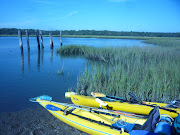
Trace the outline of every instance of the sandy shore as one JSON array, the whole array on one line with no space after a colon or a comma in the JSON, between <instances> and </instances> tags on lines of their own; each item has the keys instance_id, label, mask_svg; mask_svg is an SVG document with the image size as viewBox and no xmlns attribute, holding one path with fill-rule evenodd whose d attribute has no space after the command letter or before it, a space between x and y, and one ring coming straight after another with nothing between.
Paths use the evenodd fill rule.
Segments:
<instances>
[{"instance_id":1,"label":"sandy shore","mask_svg":"<svg viewBox=\"0 0 180 135\"><path fill-rule=\"evenodd\" d=\"M47 111L41 107L40 108L36 108L28 109L16 112L4 113L0 114L0 135L87 135L87 134L76 129L64 123L53 116Z\"/></svg>"}]
</instances>

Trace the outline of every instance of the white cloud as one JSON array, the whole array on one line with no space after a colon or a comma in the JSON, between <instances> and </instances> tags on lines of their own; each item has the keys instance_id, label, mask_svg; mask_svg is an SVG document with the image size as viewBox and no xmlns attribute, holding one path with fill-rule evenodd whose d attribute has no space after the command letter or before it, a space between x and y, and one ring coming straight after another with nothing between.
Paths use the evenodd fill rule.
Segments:
<instances>
[{"instance_id":1,"label":"white cloud","mask_svg":"<svg viewBox=\"0 0 180 135\"><path fill-rule=\"evenodd\" d=\"M73 11L69 13L65 16L73 16L73 15L78 13L78 11Z\"/></svg>"},{"instance_id":2,"label":"white cloud","mask_svg":"<svg viewBox=\"0 0 180 135\"><path fill-rule=\"evenodd\" d=\"M70 17L78 13L78 11L73 11L61 17L53 18L50 19L55 19L55 20L59 19L63 19L69 17Z\"/></svg>"}]
</instances>

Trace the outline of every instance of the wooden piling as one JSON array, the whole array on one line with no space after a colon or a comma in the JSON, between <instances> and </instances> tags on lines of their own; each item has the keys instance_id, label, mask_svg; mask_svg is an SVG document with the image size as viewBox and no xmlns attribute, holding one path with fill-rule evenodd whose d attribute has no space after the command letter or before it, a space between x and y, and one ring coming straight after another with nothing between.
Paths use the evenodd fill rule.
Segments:
<instances>
[{"instance_id":1,"label":"wooden piling","mask_svg":"<svg viewBox=\"0 0 180 135\"><path fill-rule=\"evenodd\" d=\"M22 38L22 34L21 30L18 30L19 42L21 50L23 50L23 45Z\"/></svg>"},{"instance_id":2,"label":"wooden piling","mask_svg":"<svg viewBox=\"0 0 180 135\"><path fill-rule=\"evenodd\" d=\"M40 46L39 39L39 34L37 30L36 30L35 34L36 34L37 43L38 47L38 50L40 50Z\"/></svg>"},{"instance_id":3,"label":"wooden piling","mask_svg":"<svg viewBox=\"0 0 180 135\"><path fill-rule=\"evenodd\" d=\"M29 40L29 34L27 30L26 31L26 35L27 43L28 51L30 49Z\"/></svg>"},{"instance_id":4,"label":"wooden piling","mask_svg":"<svg viewBox=\"0 0 180 135\"><path fill-rule=\"evenodd\" d=\"M62 47L62 31L60 31L60 41Z\"/></svg>"},{"instance_id":5,"label":"wooden piling","mask_svg":"<svg viewBox=\"0 0 180 135\"><path fill-rule=\"evenodd\" d=\"M52 33L49 33L50 41L50 46L52 50L53 47L53 42Z\"/></svg>"},{"instance_id":6,"label":"wooden piling","mask_svg":"<svg viewBox=\"0 0 180 135\"><path fill-rule=\"evenodd\" d=\"M43 42L42 31L39 31L40 35L41 44L42 50L44 47Z\"/></svg>"}]
</instances>

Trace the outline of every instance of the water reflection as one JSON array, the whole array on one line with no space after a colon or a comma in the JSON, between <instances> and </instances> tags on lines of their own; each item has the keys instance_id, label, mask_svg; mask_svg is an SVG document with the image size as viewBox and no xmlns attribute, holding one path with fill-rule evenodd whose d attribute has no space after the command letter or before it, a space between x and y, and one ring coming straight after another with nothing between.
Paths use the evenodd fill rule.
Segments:
<instances>
[{"instance_id":1,"label":"water reflection","mask_svg":"<svg viewBox=\"0 0 180 135\"><path fill-rule=\"evenodd\" d=\"M30 49L28 49L28 69L30 72Z\"/></svg>"},{"instance_id":2,"label":"water reflection","mask_svg":"<svg viewBox=\"0 0 180 135\"><path fill-rule=\"evenodd\" d=\"M40 50L38 50L38 54L37 65L37 69L39 73L40 70Z\"/></svg>"},{"instance_id":3,"label":"water reflection","mask_svg":"<svg viewBox=\"0 0 180 135\"><path fill-rule=\"evenodd\" d=\"M35 63L37 63L37 70L39 73L40 69L41 64L43 64L46 59L44 59L44 54L46 51L46 54L50 54L50 63L54 62L53 61L53 57L54 49L51 49L47 51L43 49L39 50L34 54L34 52L29 49L26 51L28 52L21 50L21 56L20 54L21 58L21 71L24 75L24 71L25 69L26 71L25 66L27 62L27 67L28 69L26 70L30 71L32 66L31 66L33 62L34 64L34 55L35 57ZM25 58L27 61L24 61L24 56Z\"/></svg>"},{"instance_id":4,"label":"water reflection","mask_svg":"<svg viewBox=\"0 0 180 135\"><path fill-rule=\"evenodd\" d=\"M22 48L21 50L21 69L23 75L24 73L24 53Z\"/></svg>"},{"instance_id":5,"label":"water reflection","mask_svg":"<svg viewBox=\"0 0 180 135\"><path fill-rule=\"evenodd\" d=\"M44 52L44 48L42 48L41 51L41 62L43 65L43 58Z\"/></svg>"},{"instance_id":6,"label":"water reflection","mask_svg":"<svg viewBox=\"0 0 180 135\"><path fill-rule=\"evenodd\" d=\"M53 58L53 48L51 48L50 56L50 60L52 64Z\"/></svg>"}]
</instances>

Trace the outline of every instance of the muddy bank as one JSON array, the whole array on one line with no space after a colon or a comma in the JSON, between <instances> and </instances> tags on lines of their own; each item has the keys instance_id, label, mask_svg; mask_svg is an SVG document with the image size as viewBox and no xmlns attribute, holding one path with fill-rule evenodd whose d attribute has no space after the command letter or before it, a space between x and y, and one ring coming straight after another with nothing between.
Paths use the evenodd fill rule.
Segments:
<instances>
[{"instance_id":1,"label":"muddy bank","mask_svg":"<svg viewBox=\"0 0 180 135\"><path fill-rule=\"evenodd\" d=\"M3 135L87 135L87 134L76 129L64 123L53 116L46 110L41 107L40 108L36 108L24 110L16 112L4 113L0 114L0 134Z\"/></svg>"}]
</instances>

